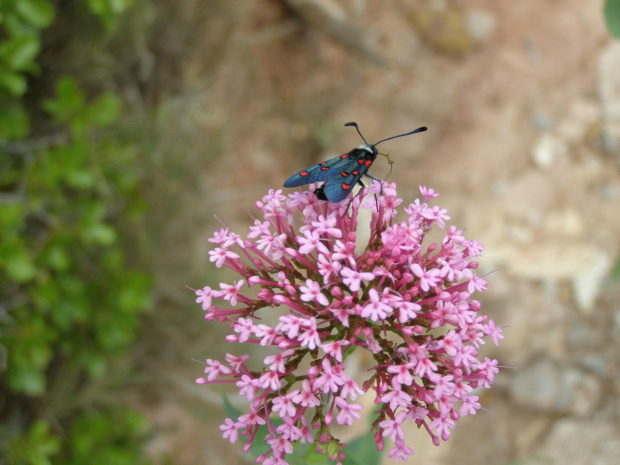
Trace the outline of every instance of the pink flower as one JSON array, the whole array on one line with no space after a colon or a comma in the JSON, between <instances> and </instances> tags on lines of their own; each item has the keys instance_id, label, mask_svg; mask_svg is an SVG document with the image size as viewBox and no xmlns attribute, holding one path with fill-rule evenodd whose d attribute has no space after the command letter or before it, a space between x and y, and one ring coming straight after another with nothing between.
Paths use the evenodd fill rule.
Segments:
<instances>
[{"instance_id":1,"label":"pink flower","mask_svg":"<svg viewBox=\"0 0 620 465\"><path fill-rule=\"evenodd\" d=\"M413 422L437 444L448 439L460 416L474 415L481 406L478 395L470 395L473 389L490 388L498 371L496 359L479 359L478 349L488 337L497 345L504 335L494 322L480 312L481 304L471 296L487 289L487 281L476 274L482 246L476 241L463 238L463 230L444 225L449 218L445 209L427 204L439 194L421 185L421 197L404 208L405 219L395 220L402 199L398 198L395 184L374 183L351 201L348 212L346 201L336 204L317 199L315 185L307 191L284 195L281 190L271 190L256 205L260 212L245 239L225 227L216 232L210 242L216 244L209 257L217 268L226 267L239 276L234 284L222 283L216 292L207 286L195 292L197 301L207 313L207 320L226 324L229 332L222 343L269 347L269 352L256 362L248 355L226 354L225 362L208 359L204 377L196 379L197 384L233 382L250 406L236 421L227 418L221 428L223 436L233 442L243 438L246 452L258 441L268 443L269 450L257 458L265 465L283 465L297 443L313 443L331 450L330 455L343 462L345 446L331 431L332 422L349 426L359 419L360 404L349 403L364 394L373 395L379 417L372 427L378 448L384 448L384 440L393 443L388 455L396 460L406 460L414 451L405 445L405 423ZM351 353L362 350L371 361L365 368L364 384L347 374L345 362ZM359 210L371 209L370 236L366 244L357 239ZM446 228L442 240L432 244L427 238L428 232ZM253 288L245 294L240 293L246 281ZM282 418L280 422L272 422L271 412ZM277 319L265 318L278 311ZM259 433L259 425L269 433Z\"/></svg>"},{"instance_id":2,"label":"pink flower","mask_svg":"<svg viewBox=\"0 0 620 465\"><path fill-rule=\"evenodd\" d=\"M311 223L317 234L322 235L328 235L337 238L342 238L342 232L337 226L337 219L335 214L331 214L326 218L322 215L318 216L317 220Z\"/></svg>"},{"instance_id":3,"label":"pink flower","mask_svg":"<svg viewBox=\"0 0 620 465\"><path fill-rule=\"evenodd\" d=\"M230 419L227 418L225 421L225 424L220 426L220 430L223 431L223 437L229 439L231 443L235 443L238 438L238 425Z\"/></svg>"},{"instance_id":4,"label":"pink flower","mask_svg":"<svg viewBox=\"0 0 620 465\"><path fill-rule=\"evenodd\" d=\"M208 286L206 286L201 290L196 290L195 292L198 297L196 300L197 303L202 303L202 309L206 311L211 305L212 297L214 297L212 289Z\"/></svg>"},{"instance_id":5,"label":"pink flower","mask_svg":"<svg viewBox=\"0 0 620 465\"><path fill-rule=\"evenodd\" d=\"M411 269L416 276L420 279L420 288L424 291L429 291L431 287L433 287L438 284L441 280L440 275L440 270L436 269L433 269L429 271L423 269L418 263L411 264Z\"/></svg>"},{"instance_id":6,"label":"pink flower","mask_svg":"<svg viewBox=\"0 0 620 465\"><path fill-rule=\"evenodd\" d=\"M493 341L498 347L499 343L499 339L504 339L504 335L502 333L502 329L495 326L495 324L493 320L489 320L489 322L486 328L485 329L485 333L489 335L491 335Z\"/></svg>"},{"instance_id":7,"label":"pink flower","mask_svg":"<svg viewBox=\"0 0 620 465\"><path fill-rule=\"evenodd\" d=\"M216 360L206 359L207 367L204 371L208 374L208 380L211 381L215 379L219 376L232 374L232 370L230 368Z\"/></svg>"},{"instance_id":8,"label":"pink flower","mask_svg":"<svg viewBox=\"0 0 620 465\"><path fill-rule=\"evenodd\" d=\"M240 289L245 282L243 279L233 285L229 285L225 283L220 283L220 287L222 291L222 298L225 300L229 300L232 306L237 305L237 297Z\"/></svg>"},{"instance_id":9,"label":"pink flower","mask_svg":"<svg viewBox=\"0 0 620 465\"><path fill-rule=\"evenodd\" d=\"M380 298L376 290L371 288L369 291L369 296L370 302L362 308L361 316L364 318L369 318L373 321L384 321L388 314L394 311L393 307L384 302L383 298Z\"/></svg>"},{"instance_id":10,"label":"pink flower","mask_svg":"<svg viewBox=\"0 0 620 465\"><path fill-rule=\"evenodd\" d=\"M352 425L354 420L355 419L360 419L360 415L356 412L362 410L362 406L358 404L348 404L346 400L340 397L335 397L335 403L339 410L339 415L338 413L337 420L338 424Z\"/></svg>"},{"instance_id":11,"label":"pink flower","mask_svg":"<svg viewBox=\"0 0 620 465\"><path fill-rule=\"evenodd\" d=\"M384 437L389 436L393 442L405 439L405 435L404 431L402 427L402 423L406 420L407 412L404 410L400 410L394 419L389 419L382 421L379 425L383 430L382 434Z\"/></svg>"},{"instance_id":12,"label":"pink flower","mask_svg":"<svg viewBox=\"0 0 620 465\"><path fill-rule=\"evenodd\" d=\"M321 347L325 352L327 354L331 356L337 360L337 361L341 362L343 361L342 354L342 347L350 344L349 341L344 340L337 340L331 342L322 344Z\"/></svg>"},{"instance_id":13,"label":"pink flower","mask_svg":"<svg viewBox=\"0 0 620 465\"><path fill-rule=\"evenodd\" d=\"M215 262L217 268L221 267L225 264L227 260L234 259L238 259L240 256L237 254L223 248L217 248L210 252L209 253L211 262Z\"/></svg>"},{"instance_id":14,"label":"pink flower","mask_svg":"<svg viewBox=\"0 0 620 465\"><path fill-rule=\"evenodd\" d=\"M293 403L290 395L276 397L273 401L273 405L272 410L279 413L282 418L285 418L286 416L293 417L296 412L296 407Z\"/></svg>"},{"instance_id":15,"label":"pink flower","mask_svg":"<svg viewBox=\"0 0 620 465\"><path fill-rule=\"evenodd\" d=\"M328 299L321 293L321 288L319 284L311 279L306 279L306 285L299 288L302 293L300 297L302 301L309 302L315 301L321 305L327 306L329 303Z\"/></svg>"},{"instance_id":16,"label":"pink flower","mask_svg":"<svg viewBox=\"0 0 620 465\"><path fill-rule=\"evenodd\" d=\"M304 237L298 236L296 241L300 244L299 252L302 254L308 254L315 250L315 249L322 253L326 253L329 251L323 243L322 243L318 232L310 230L306 230L304 233Z\"/></svg>"},{"instance_id":17,"label":"pink flower","mask_svg":"<svg viewBox=\"0 0 620 465\"><path fill-rule=\"evenodd\" d=\"M343 267L341 271L341 275L343 278L343 283L347 285L352 292L359 291L362 281L370 281L375 278L374 274L370 272L360 272L351 269L347 267Z\"/></svg>"},{"instance_id":18,"label":"pink flower","mask_svg":"<svg viewBox=\"0 0 620 465\"><path fill-rule=\"evenodd\" d=\"M300 405L303 407L316 407L320 405L320 401L316 395L316 391L312 388L310 383L307 379L302 381L302 389L293 391L294 395L292 399L295 403Z\"/></svg>"}]
</instances>

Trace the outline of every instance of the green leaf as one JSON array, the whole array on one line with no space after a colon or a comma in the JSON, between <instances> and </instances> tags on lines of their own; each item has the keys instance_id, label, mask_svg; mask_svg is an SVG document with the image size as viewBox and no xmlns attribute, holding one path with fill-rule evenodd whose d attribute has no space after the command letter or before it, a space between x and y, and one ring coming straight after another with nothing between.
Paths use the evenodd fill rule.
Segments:
<instances>
[{"instance_id":1,"label":"green leaf","mask_svg":"<svg viewBox=\"0 0 620 465\"><path fill-rule=\"evenodd\" d=\"M17 0L15 7L25 21L35 28L42 29L49 26L52 22L54 18L55 12L54 8L51 2L47 0Z\"/></svg>"},{"instance_id":2,"label":"green leaf","mask_svg":"<svg viewBox=\"0 0 620 465\"><path fill-rule=\"evenodd\" d=\"M614 267L612 270L611 274L612 278L616 279L620 278L620 256L618 256Z\"/></svg>"},{"instance_id":3,"label":"green leaf","mask_svg":"<svg viewBox=\"0 0 620 465\"><path fill-rule=\"evenodd\" d=\"M68 185L76 189L84 190L88 190L94 187L96 183L96 174L90 170L86 169L74 169L66 172L65 178Z\"/></svg>"},{"instance_id":4,"label":"green leaf","mask_svg":"<svg viewBox=\"0 0 620 465\"><path fill-rule=\"evenodd\" d=\"M604 14L608 29L613 36L620 40L620 0L605 0L604 9Z\"/></svg>"},{"instance_id":5,"label":"green leaf","mask_svg":"<svg viewBox=\"0 0 620 465\"><path fill-rule=\"evenodd\" d=\"M37 270L23 242L18 238L11 238L0 243L0 264L7 274L9 278L19 283L27 282L31 280L35 277Z\"/></svg>"},{"instance_id":6,"label":"green leaf","mask_svg":"<svg viewBox=\"0 0 620 465\"><path fill-rule=\"evenodd\" d=\"M345 450L346 457L343 463L345 465L379 465L382 458L382 453L377 450L377 445L374 440L373 433L369 430L366 434L349 442Z\"/></svg>"},{"instance_id":7,"label":"green leaf","mask_svg":"<svg viewBox=\"0 0 620 465\"><path fill-rule=\"evenodd\" d=\"M20 366L9 370L8 369L7 378L12 390L21 393L32 396L36 396L41 394L45 391L46 381L44 373L39 368L32 366Z\"/></svg>"},{"instance_id":8,"label":"green leaf","mask_svg":"<svg viewBox=\"0 0 620 465\"><path fill-rule=\"evenodd\" d=\"M118 306L125 314L134 314L142 310L147 310L151 308L153 304L150 292L152 284L151 280L147 274L139 272L127 272L119 276L120 283L116 291Z\"/></svg>"},{"instance_id":9,"label":"green leaf","mask_svg":"<svg viewBox=\"0 0 620 465\"><path fill-rule=\"evenodd\" d=\"M22 226L25 209L23 203L9 203L5 204L0 204L0 238L3 233L16 230Z\"/></svg>"},{"instance_id":10,"label":"green leaf","mask_svg":"<svg viewBox=\"0 0 620 465\"><path fill-rule=\"evenodd\" d=\"M0 94L0 107L3 111L0 111L0 140L14 139L19 140L25 137L30 131L29 117L21 102L11 98L3 98ZM0 70L0 75L3 73Z\"/></svg>"},{"instance_id":11,"label":"green leaf","mask_svg":"<svg viewBox=\"0 0 620 465\"><path fill-rule=\"evenodd\" d=\"M230 401L225 393L222 393L222 397L224 406L225 413L228 419L229 418L235 420L240 416L242 415L242 412L235 407Z\"/></svg>"},{"instance_id":12,"label":"green leaf","mask_svg":"<svg viewBox=\"0 0 620 465\"><path fill-rule=\"evenodd\" d=\"M81 233L82 239L88 243L96 243L102 245L110 245L115 242L117 237L115 229L109 225L104 223L96 223L94 224L85 226Z\"/></svg>"},{"instance_id":13,"label":"green leaf","mask_svg":"<svg viewBox=\"0 0 620 465\"><path fill-rule=\"evenodd\" d=\"M46 111L55 119L57 123L67 123L84 107L85 101L85 96L73 78L64 76L57 81L56 86L56 98L44 101L43 106Z\"/></svg>"},{"instance_id":14,"label":"green leaf","mask_svg":"<svg viewBox=\"0 0 620 465\"><path fill-rule=\"evenodd\" d=\"M112 94L108 94L101 95L101 96L91 103L87 110L87 121L94 125L101 126L107 126L113 123L118 116L120 108L120 102L118 98Z\"/></svg>"},{"instance_id":15,"label":"green leaf","mask_svg":"<svg viewBox=\"0 0 620 465\"><path fill-rule=\"evenodd\" d=\"M27 88L27 83L26 78L22 75L18 73L12 71L8 69L0 69L0 88L4 88L8 93L15 97L20 97L26 92Z\"/></svg>"},{"instance_id":16,"label":"green leaf","mask_svg":"<svg viewBox=\"0 0 620 465\"><path fill-rule=\"evenodd\" d=\"M21 36L23 37L18 37L2 44L0 48L0 56L3 60L5 65L14 70L22 71L32 67L32 62L34 61L40 50L40 41L35 36Z\"/></svg>"},{"instance_id":17,"label":"green leaf","mask_svg":"<svg viewBox=\"0 0 620 465\"><path fill-rule=\"evenodd\" d=\"M60 272L66 271L71 264L71 258L67 248L62 245L57 243L58 244L52 244L47 247L41 252L40 259L41 263L51 269Z\"/></svg>"},{"instance_id":18,"label":"green leaf","mask_svg":"<svg viewBox=\"0 0 620 465\"><path fill-rule=\"evenodd\" d=\"M50 426L46 421L38 419L34 422L27 433L18 437L9 444L9 451L11 458L10 463L34 465L52 465L51 457L58 453L61 447L61 443L60 439L50 433Z\"/></svg>"},{"instance_id":19,"label":"green leaf","mask_svg":"<svg viewBox=\"0 0 620 465\"><path fill-rule=\"evenodd\" d=\"M131 6L133 0L87 0L87 4L90 10L101 19L108 31L112 31L116 29L120 15Z\"/></svg>"}]
</instances>

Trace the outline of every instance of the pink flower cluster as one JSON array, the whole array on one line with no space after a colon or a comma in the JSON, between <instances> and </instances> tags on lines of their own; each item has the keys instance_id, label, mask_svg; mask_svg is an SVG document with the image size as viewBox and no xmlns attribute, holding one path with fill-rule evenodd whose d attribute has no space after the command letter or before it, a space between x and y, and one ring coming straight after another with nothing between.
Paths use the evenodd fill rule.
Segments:
<instances>
[{"instance_id":1,"label":"pink flower cluster","mask_svg":"<svg viewBox=\"0 0 620 465\"><path fill-rule=\"evenodd\" d=\"M228 267L242 278L232 284L221 283L219 291L208 287L195 291L208 319L228 323L233 332L225 339L230 343L256 344L273 349L258 372L248 367L249 355L227 355L225 362L207 359L206 378L198 378L197 383L234 382L250 404L249 412L220 426L224 436L233 442L245 435L248 452L262 425L270 450L256 461L271 465L284 465L296 442L311 443L341 464L345 445L332 435L330 425L351 425L360 415L361 405L354 402L367 392L373 392L378 418L371 426L378 449L383 450L385 437L394 445L388 455L402 461L414 452L406 444L403 426L408 419L426 430L435 444L448 439L457 419L480 408L478 397L470 392L479 387L489 388L498 370L496 360L478 359L478 349L488 335L496 343L504 336L487 315L480 314L480 303L471 297L477 291L485 291L487 283L475 273L482 245L464 238L461 231L452 226L446 229L447 211L426 202L438 195L431 189L419 187L423 198L404 208L406 219L395 221L400 200L393 184L380 189L377 182L353 199L349 213L344 215L349 200L334 204L317 199L312 185L308 191L283 195L281 190L271 190L257 205L263 217L254 221L246 240L224 227L209 240L218 245L209 255L217 267ZM356 350L366 350L373 360L364 380L354 380L347 372L345 361ZM370 238L363 245L357 241L358 215L363 208L371 211ZM440 243L429 243L427 236L433 227L446 230ZM271 325L260 322L259 313L264 309L278 316Z\"/></svg>"}]
</instances>

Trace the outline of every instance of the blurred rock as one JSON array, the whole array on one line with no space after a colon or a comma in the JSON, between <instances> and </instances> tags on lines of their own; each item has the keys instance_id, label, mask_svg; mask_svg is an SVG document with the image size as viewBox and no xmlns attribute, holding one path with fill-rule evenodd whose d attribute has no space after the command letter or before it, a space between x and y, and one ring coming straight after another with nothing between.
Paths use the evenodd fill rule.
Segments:
<instances>
[{"instance_id":1,"label":"blurred rock","mask_svg":"<svg viewBox=\"0 0 620 465\"><path fill-rule=\"evenodd\" d=\"M584 313L589 314L594 309L595 303L601 291L603 285L612 267L612 261L609 255L606 251L599 250L591 255L589 261L575 277L572 282L576 302L580 310Z\"/></svg>"},{"instance_id":2,"label":"blurred rock","mask_svg":"<svg viewBox=\"0 0 620 465\"><path fill-rule=\"evenodd\" d=\"M489 12L484 10L475 10L467 12L465 19L468 32L474 42L479 43L486 41L492 36L496 26L495 16Z\"/></svg>"},{"instance_id":3,"label":"blurred rock","mask_svg":"<svg viewBox=\"0 0 620 465\"><path fill-rule=\"evenodd\" d=\"M603 109L604 119L620 123L620 42L613 41L599 54L599 93Z\"/></svg>"},{"instance_id":4,"label":"blurred rock","mask_svg":"<svg viewBox=\"0 0 620 465\"><path fill-rule=\"evenodd\" d=\"M599 77L599 94L602 106L603 126L603 139L604 145L607 151L615 155L620 163L620 55L620 43L616 41L612 41L599 55L599 65L598 69Z\"/></svg>"},{"instance_id":5,"label":"blurred rock","mask_svg":"<svg viewBox=\"0 0 620 465\"><path fill-rule=\"evenodd\" d=\"M424 7L416 8L410 15L410 19L421 38L428 46L440 53L455 55L462 55L471 50L473 43L468 27L465 15L460 9L442 6L438 7L428 7Z\"/></svg>"},{"instance_id":6,"label":"blurred rock","mask_svg":"<svg viewBox=\"0 0 620 465\"><path fill-rule=\"evenodd\" d=\"M545 169L551 168L559 157L566 154L567 149L563 141L549 133L546 133L540 137L534 146L531 154L533 160L538 167Z\"/></svg>"},{"instance_id":7,"label":"blurred rock","mask_svg":"<svg viewBox=\"0 0 620 465\"><path fill-rule=\"evenodd\" d=\"M613 424L595 421L565 419L558 421L552 429L549 436L541 447L536 456L546 459L546 462L523 462L526 463L534 463L582 465L607 465L620 463L620 431Z\"/></svg>"},{"instance_id":8,"label":"blurred rock","mask_svg":"<svg viewBox=\"0 0 620 465\"><path fill-rule=\"evenodd\" d=\"M555 413L575 415L579 416L586 415L594 411L601 402L602 394L602 386L597 378L577 369L563 367L549 360L545 359L536 362L532 365L518 370L512 378L509 387L510 394L515 402L529 409L537 409Z\"/></svg>"}]
</instances>

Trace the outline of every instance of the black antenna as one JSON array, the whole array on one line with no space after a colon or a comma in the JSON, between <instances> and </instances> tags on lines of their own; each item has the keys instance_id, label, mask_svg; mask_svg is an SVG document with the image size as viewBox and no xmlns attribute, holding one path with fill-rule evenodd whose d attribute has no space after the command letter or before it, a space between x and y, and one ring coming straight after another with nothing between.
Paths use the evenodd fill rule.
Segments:
<instances>
[{"instance_id":1,"label":"black antenna","mask_svg":"<svg viewBox=\"0 0 620 465\"><path fill-rule=\"evenodd\" d=\"M374 144L374 146L378 145L383 142L389 140L414 134L416 133L423 132L427 130L427 127L420 127L410 132L403 134L390 137L382 140Z\"/></svg>"},{"instance_id":2,"label":"black antenna","mask_svg":"<svg viewBox=\"0 0 620 465\"><path fill-rule=\"evenodd\" d=\"M373 147L385 141L414 134L417 133L426 131L428 127L421 127L414 130L410 132L390 137L382 140L372 145L369 144L361 133L356 122L349 122L344 125L347 126L351 126L355 128L362 139L363 139L367 146Z\"/></svg>"},{"instance_id":3,"label":"black antenna","mask_svg":"<svg viewBox=\"0 0 620 465\"><path fill-rule=\"evenodd\" d=\"M351 126L355 127L355 128L362 139L363 139L367 146L371 145L369 144L368 143L361 133L356 122L349 122L344 125L346 126Z\"/></svg>"}]
</instances>

